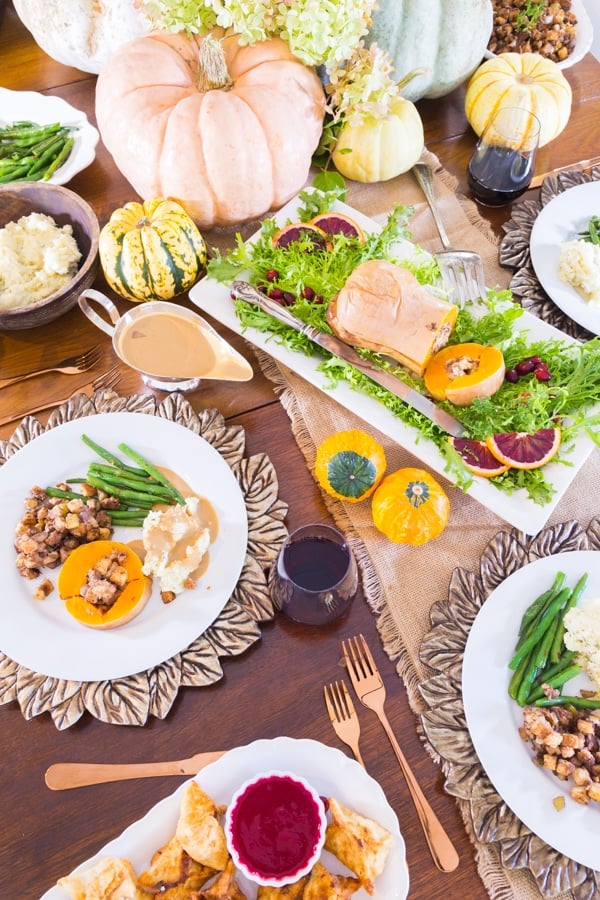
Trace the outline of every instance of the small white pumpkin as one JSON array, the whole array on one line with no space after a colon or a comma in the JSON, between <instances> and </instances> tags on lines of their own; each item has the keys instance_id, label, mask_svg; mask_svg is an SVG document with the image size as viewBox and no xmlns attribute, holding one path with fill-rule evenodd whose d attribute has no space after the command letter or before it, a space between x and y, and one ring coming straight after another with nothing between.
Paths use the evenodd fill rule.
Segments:
<instances>
[{"instance_id":1,"label":"small white pumpkin","mask_svg":"<svg viewBox=\"0 0 600 900\"><path fill-rule=\"evenodd\" d=\"M420 157L424 147L424 134L422 121L414 104L399 96L392 99L387 113L378 118L370 116L357 123L348 122L341 128L332 157L336 169L345 177L358 182L371 183L389 180L409 170Z\"/></svg>"},{"instance_id":2,"label":"small white pumpkin","mask_svg":"<svg viewBox=\"0 0 600 900\"><path fill-rule=\"evenodd\" d=\"M114 51L125 42L149 31L149 24L133 0L13 0L15 11L36 42L50 57L63 64L87 72L98 74Z\"/></svg>"}]
</instances>

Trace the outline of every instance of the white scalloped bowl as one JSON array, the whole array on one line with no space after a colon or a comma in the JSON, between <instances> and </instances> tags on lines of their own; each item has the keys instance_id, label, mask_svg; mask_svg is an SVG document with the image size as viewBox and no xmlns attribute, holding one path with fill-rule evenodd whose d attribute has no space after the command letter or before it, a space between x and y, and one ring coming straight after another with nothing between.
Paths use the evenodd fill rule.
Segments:
<instances>
[{"instance_id":1,"label":"white scalloped bowl","mask_svg":"<svg viewBox=\"0 0 600 900\"><path fill-rule=\"evenodd\" d=\"M261 886L280 887L293 883L309 873L319 858L324 845L327 825L324 804L316 791L305 779L290 772L267 771L244 782L232 797L225 815L225 832L228 849L237 868L252 882Z\"/></svg>"}]
</instances>

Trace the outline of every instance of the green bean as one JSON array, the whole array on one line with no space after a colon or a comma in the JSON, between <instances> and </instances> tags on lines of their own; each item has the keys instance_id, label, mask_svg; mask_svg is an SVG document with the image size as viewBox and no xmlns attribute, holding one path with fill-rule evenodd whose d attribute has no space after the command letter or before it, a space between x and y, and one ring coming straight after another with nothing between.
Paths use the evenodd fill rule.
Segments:
<instances>
[{"instance_id":1,"label":"green bean","mask_svg":"<svg viewBox=\"0 0 600 900\"><path fill-rule=\"evenodd\" d=\"M566 651L561 654L560 660L555 664L547 667L540 675L538 679L539 684L543 679L545 682L548 678L552 678L555 675L560 674L563 670L571 665L576 655L576 651Z\"/></svg>"},{"instance_id":2,"label":"green bean","mask_svg":"<svg viewBox=\"0 0 600 900\"><path fill-rule=\"evenodd\" d=\"M88 478L88 483L97 488L112 496L129 501L143 508L151 509L153 505L157 502L156 499L127 489L123 489L109 484L102 479L96 477L91 474Z\"/></svg>"},{"instance_id":3,"label":"green bean","mask_svg":"<svg viewBox=\"0 0 600 900\"><path fill-rule=\"evenodd\" d=\"M74 143L74 138L70 137L64 142L63 148L58 153L45 172L44 171L43 180L49 180L52 176L64 163L70 154Z\"/></svg>"},{"instance_id":4,"label":"green bean","mask_svg":"<svg viewBox=\"0 0 600 900\"><path fill-rule=\"evenodd\" d=\"M509 663L509 668L514 669L517 667L523 656L531 650L542 638L555 621L555 617L565 603L571 592L569 588L563 588L552 602L547 608L544 614L537 623L535 629L533 629L525 639L518 642L513 656Z\"/></svg>"},{"instance_id":5,"label":"green bean","mask_svg":"<svg viewBox=\"0 0 600 900\"><path fill-rule=\"evenodd\" d=\"M95 442L91 438L82 433L81 437L84 443L98 455L114 466L121 468L122 470L131 472L131 474L146 475L146 471L143 469L138 469L129 466L108 450Z\"/></svg>"},{"instance_id":6,"label":"green bean","mask_svg":"<svg viewBox=\"0 0 600 900\"><path fill-rule=\"evenodd\" d=\"M548 677L544 677L542 672L542 685L538 686L535 690L531 692L527 698L527 703L532 704L537 700L545 697L545 693L543 689L543 684L555 689L561 689L567 682L581 673L582 671L581 667L577 665L572 665L565 668L560 672Z\"/></svg>"},{"instance_id":7,"label":"green bean","mask_svg":"<svg viewBox=\"0 0 600 900\"><path fill-rule=\"evenodd\" d=\"M172 493L164 486L146 474L142 476L134 475L128 471L114 467L96 463L91 463L89 467L88 471L101 477L105 477L106 480L117 479L125 486L136 488L167 496L173 499Z\"/></svg>"},{"instance_id":8,"label":"green bean","mask_svg":"<svg viewBox=\"0 0 600 900\"><path fill-rule=\"evenodd\" d=\"M144 482L139 479L131 479L124 477L118 473L116 475L109 472L100 472L92 465L89 470L88 475L88 481L90 475L103 480L109 485L135 491L151 499L153 498L156 503L160 502L173 503L174 499L171 493L166 490L163 486L152 483Z\"/></svg>"},{"instance_id":9,"label":"green bean","mask_svg":"<svg viewBox=\"0 0 600 900\"><path fill-rule=\"evenodd\" d=\"M558 697L552 698L543 698L536 701L535 705L539 707L544 707L562 705L570 705L576 708L582 708L593 709L600 708L600 697L587 697L560 695Z\"/></svg>"},{"instance_id":10,"label":"green bean","mask_svg":"<svg viewBox=\"0 0 600 900\"><path fill-rule=\"evenodd\" d=\"M566 574L562 572L558 572L551 587L540 595L528 606L523 615L519 631L519 637L523 634L537 617L543 613L543 611L552 600L564 586L566 579Z\"/></svg>"},{"instance_id":11,"label":"green bean","mask_svg":"<svg viewBox=\"0 0 600 900\"><path fill-rule=\"evenodd\" d=\"M509 684L508 693L515 701L519 702L518 698L524 678L526 677L529 672L533 655L535 651L534 649L525 655L515 670L510 680Z\"/></svg>"},{"instance_id":12,"label":"green bean","mask_svg":"<svg viewBox=\"0 0 600 900\"><path fill-rule=\"evenodd\" d=\"M168 478L164 475L154 466L141 455L124 443L120 443L118 448L137 463L137 464L168 489L173 495L176 501L181 505L185 505L185 499L178 489L170 482Z\"/></svg>"},{"instance_id":13,"label":"green bean","mask_svg":"<svg viewBox=\"0 0 600 900\"><path fill-rule=\"evenodd\" d=\"M47 496L52 497L68 499L81 499L86 503L89 498L84 495L74 491L62 489L55 487L46 487L45 492Z\"/></svg>"},{"instance_id":14,"label":"green bean","mask_svg":"<svg viewBox=\"0 0 600 900\"><path fill-rule=\"evenodd\" d=\"M586 573L580 577L572 591L570 596L564 608L561 612L554 642L550 654L550 661L556 664L559 660L564 646L563 642L566 628L564 620L566 613L572 608L577 605L587 584L588 576Z\"/></svg>"}]
</instances>

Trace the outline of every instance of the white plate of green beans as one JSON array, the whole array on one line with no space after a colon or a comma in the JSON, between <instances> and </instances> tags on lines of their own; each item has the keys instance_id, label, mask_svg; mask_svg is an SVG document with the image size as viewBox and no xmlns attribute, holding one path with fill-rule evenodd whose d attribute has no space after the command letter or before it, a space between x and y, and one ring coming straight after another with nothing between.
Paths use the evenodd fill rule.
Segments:
<instances>
[{"instance_id":1,"label":"white plate of green beans","mask_svg":"<svg viewBox=\"0 0 600 900\"><path fill-rule=\"evenodd\" d=\"M0 562L3 580L0 595L0 648L9 658L39 674L73 681L94 682L126 677L152 668L190 646L217 618L233 592L246 556L248 527L245 500L237 480L227 462L210 443L183 425L158 416L129 412L97 414L66 422L41 434L8 459L0 469L0 492L2 496L2 516L0 520ZM43 568L37 580L49 577L55 588L43 601L32 597L36 582L22 577L16 568L15 529L25 513L25 501L34 485L44 488L84 477L91 462L103 462L83 439L82 435L126 462L118 447L122 442L156 467L174 473L197 495L204 497L215 511L219 530L209 549L208 567L193 587L182 591L169 604L162 601L159 584L154 583L148 604L134 620L112 630L89 629L70 616L56 589L58 569ZM115 525L113 540L129 543L141 540L141 528Z\"/></svg>"},{"instance_id":2,"label":"white plate of green beans","mask_svg":"<svg viewBox=\"0 0 600 900\"><path fill-rule=\"evenodd\" d=\"M50 183L63 185L70 181L75 175L93 162L99 137L97 129L90 124L85 113L73 107L60 97L25 91L16 91L0 88L0 183L44 180Z\"/></svg>"},{"instance_id":3,"label":"white plate of green beans","mask_svg":"<svg viewBox=\"0 0 600 900\"><path fill-rule=\"evenodd\" d=\"M540 558L509 575L487 598L471 627L464 654L462 678L463 703L468 727L475 751L488 777L503 800L531 831L557 851L585 866L595 869L599 867L598 849L600 838L600 804L592 800L585 806L570 797L571 781L563 781L533 761L533 749L520 737L519 728L523 723L523 708L508 694L513 672L508 665L514 655L524 614L534 601L553 586L558 573L564 573L566 587L574 590L583 575L587 578L580 600L600 596L600 554L596 551L570 551ZM592 685L585 674L579 674L560 688L562 695L577 696L582 688L592 690ZM555 805L556 798L564 798L564 806L560 811Z\"/></svg>"}]
</instances>

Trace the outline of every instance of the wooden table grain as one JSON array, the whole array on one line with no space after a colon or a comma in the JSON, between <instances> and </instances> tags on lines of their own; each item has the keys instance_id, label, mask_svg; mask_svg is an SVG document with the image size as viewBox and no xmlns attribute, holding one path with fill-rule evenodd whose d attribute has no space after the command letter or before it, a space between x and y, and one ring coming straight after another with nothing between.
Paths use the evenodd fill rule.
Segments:
<instances>
[{"instance_id":1,"label":"wooden table grain","mask_svg":"<svg viewBox=\"0 0 600 900\"><path fill-rule=\"evenodd\" d=\"M425 752L401 681L383 650L372 613L360 595L345 620L323 629L301 626L280 618L262 628L262 637L245 655L225 660L223 678L210 688L182 689L165 720L152 719L145 727L107 726L88 716L60 733L47 715L27 721L16 702L0 707L0 863L4 897L36 900L59 878L91 855L179 785L179 778L165 777L103 785L53 793L44 785L44 773L49 764L60 761L140 762L187 757L201 750L232 747L258 739L283 735L312 738L349 752L335 737L328 720L322 693L323 684L340 677L341 640L363 631L372 648L387 687L389 718L416 776L460 854L460 866L453 874L442 874L434 866L395 756L374 714L361 709L362 749L369 772L379 781L398 816L407 847L411 897L415 900L483 900L487 895L476 871L473 851L453 799L445 794L442 771ZM225 383L208 383L189 398L195 408L214 407L245 429L248 454L266 452L277 470L281 498L290 505L286 524L291 529L307 521L331 521L320 493L293 438L287 416L244 340L226 331L225 336L255 365L255 378L243 388ZM0 6L0 87L52 93L86 112L93 123L95 77L51 60L23 28L10 2ZM591 55L565 73L573 88L573 112L567 131L539 153L538 168L543 171L594 156L600 143L600 65ZM5 376L54 361L99 341L98 331L76 310L43 329L20 332L0 332L0 373ZM462 113L463 87L444 99L419 103L428 145L466 190L465 167L475 139ZM100 142L95 163L72 179L68 186L90 202L103 225L112 210L135 196ZM55 373L2 391L0 408L23 409L28 403L54 397L74 380ZM124 369L120 393L145 393L148 389L132 371ZM498 234L510 208L486 213ZM109 339L100 338L105 367L115 362ZM0 427L0 438L8 438L15 426ZM107 291L101 276L95 286Z\"/></svg>"}]
</instances>

